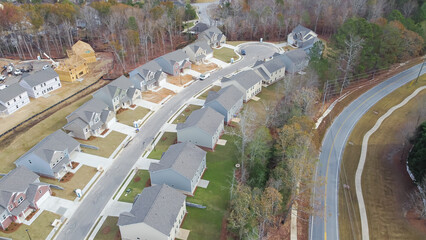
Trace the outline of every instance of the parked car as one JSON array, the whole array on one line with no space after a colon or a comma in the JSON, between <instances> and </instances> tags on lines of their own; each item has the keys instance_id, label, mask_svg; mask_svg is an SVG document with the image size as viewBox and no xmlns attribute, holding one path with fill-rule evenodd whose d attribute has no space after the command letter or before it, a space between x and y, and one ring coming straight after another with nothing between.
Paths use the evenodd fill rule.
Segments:
<instances>
[{"instance_id":1,"label":"parked car","mask_svg":"<svg viewBox=\"0 0 426 240\"><path fill-rule=\"evenodd\" d=\"M6 78L6 76L2 75L0 75L0 81L4 81Z\"/></svg>"},{"instance_id":2,"label":"parked car","mask_svg":"<svg viewBox=\"0 0 426 240\"><path fill-rule=\"evenodd\" d=\"M22 73L20 69L15 69L13 73L13 74L17 76L18 75L22 75Z\"/></svg>"},{"instance_id":3,"label":"parked car","mask_svg":"<svg viewBox=\"0 0 426 240\"><path fill-rule=\"evenodd\" d=\"M41 68L44 70L45 70L51 66L49 65L45 65Z\"/></svg>"},{"instance_id":4,"label":"parked car","mask_svg":"<svg viewBox=\"0 0 426 240\"><path fill-rule=\"evenodd\" d=\"M7 73L12 73L13 69L13 65L9 65L7 68Z\"/></svg>"},{"instance_id":5,"label":"parked car","mask_svg":"<svg viewBox=\"0 0 426 240\"><path fill-rule=\"evenodd\" d=\"M243 49L242 48L241 53L242 55L246 55L246 51Z\"/></svg>"},{"instance_id":6,"label":"parked car","mask_svg":"<svg viewBox=\"0 0 426 240\"><path fill-rule=\"evenodd\" d=\"M210 76L210 73L203 73L205 74L201 74L199 77L199 80L204 80Z\"/></svg>"}]
</instances>

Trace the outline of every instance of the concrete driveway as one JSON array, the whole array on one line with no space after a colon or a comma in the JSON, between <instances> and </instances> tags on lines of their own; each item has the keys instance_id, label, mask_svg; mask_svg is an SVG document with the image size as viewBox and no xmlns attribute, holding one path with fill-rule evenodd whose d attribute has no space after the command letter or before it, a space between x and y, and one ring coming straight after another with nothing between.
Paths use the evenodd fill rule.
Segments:
<instances>
[{"instance_id":1,"label":"concrete driveway","mask_svg":"<svg viewBox=\"0 0 426 240\"><path fill-rule=\"evenodd\" d=\"M73 154L73 156L72 160L79 163L92 167L96 168L100 166L103 166L104 168L110 165L112 161L107 158L102 157L82 152L77 152Z\"/></svg>"}]
</instances>

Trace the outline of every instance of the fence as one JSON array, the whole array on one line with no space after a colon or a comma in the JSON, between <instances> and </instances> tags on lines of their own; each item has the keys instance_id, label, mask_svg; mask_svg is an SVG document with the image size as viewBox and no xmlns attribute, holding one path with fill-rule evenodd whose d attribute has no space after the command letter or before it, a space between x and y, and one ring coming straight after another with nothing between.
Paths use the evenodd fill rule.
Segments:
<instances>
[{"instance_id":1,"label":"fence","mask_svg":"<svg viewBox=\"0 0 426 240\"><path fill-rule=\"evenodd\" d=\"M7 134L15 130L19 127L31 120L37 117L53 108L77 95L82 92L93 86L99 82L102 78L102 77L96 81L80 90L71 95L64 99L54 104L40 112L33 115L20 123L1 134L0 133L0 138L1 138Z\"/></svg>"}]
</instances>

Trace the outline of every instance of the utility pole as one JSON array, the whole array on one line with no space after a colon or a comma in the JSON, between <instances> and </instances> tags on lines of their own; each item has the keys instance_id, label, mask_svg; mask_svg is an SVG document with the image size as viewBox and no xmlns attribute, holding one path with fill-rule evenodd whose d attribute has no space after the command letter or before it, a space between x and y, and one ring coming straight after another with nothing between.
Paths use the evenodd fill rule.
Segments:
<instances>
[{"instance_id":1,"label":"utility pole","mask_svg":"<svg viewBox=\"0 0 426 240\"><path fill-rule=\"evenodd\" d=\"M421 73L426 60L426 57L423 62L417 77L415 82L417 83Z\"/></svg>"}]
</instances>

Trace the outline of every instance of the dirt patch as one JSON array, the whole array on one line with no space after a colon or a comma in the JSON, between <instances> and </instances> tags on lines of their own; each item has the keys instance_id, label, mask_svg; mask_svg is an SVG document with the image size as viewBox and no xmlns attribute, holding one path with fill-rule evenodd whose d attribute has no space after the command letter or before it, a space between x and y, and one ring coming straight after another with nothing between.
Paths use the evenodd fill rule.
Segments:
<instances>
[{"instance_id":1,"label":"dirt patch","mask_svg":"<svg viewBox=\"0 0 426 240\"><path fill-rule=\"evenodd\" d=\"M168 76L166 81L174 85L182 87L184 85L193 80L193 76L189 75L175 76Z\"/></svg>"},{"instance_id":2,"label":"dirt patch","mask_svg":"<svg viewBox=\"0 0 426 240\"><path fill-rule=\"evenodd\" d=\"M109 131L109 129L105 129L101 134L103 136ZM90 138L92 138L93 139L94 137L92 136L89 138L89 141L90 141ZM93 137L93 138L92 137Z\"/></svg>"},{"instance_id":3,"label":"dirt patch","mask_svg":"<svg viewBox=\"0 0 426 240\"><path fill-rule=\"evenodd\" d=\"M126 108L121 108L117 110L116 115L117 115L130 109Z\"/></svg>"},{"instance_id":4,"label":"dirt patch","mask_svg":"<svg viewBox=\"0 0 426 240\"><path fill-rule=\"evenodd\" d=\"M173 95L177 94L172 91L164 88L163 88L157 92L149 91L144 92L142 96L142 97L144 100L156 103L160 103L163 99L170 95Z\"/></svg>"},{"instance_id":5,"label":"dirt patch","mask_svg":"<svg viewBox=\"0 0 426 240\"><path fill-rule=\"evenodd\" d=\"M217 65L213 63L210 63L206 64L196 65L194 64L191 66L192 70L196 71L200 73L203 73L214 70L219 68L218 65Z\"/></svg>"},{"instance_id":6,"label":"dirt patch","mask_svg":"<svg viewBox=\"0 0 426 240\"><path fill-rule=\"evenodd\" d=\"M109 226L107 226L102 229L102 234L106 235L106 234L110 233L111 229L111 227Z\"/></svg>"},{"instance_id":7,"label":"dirt patch","mask_svg":"<svg viewBox=\"0 0 426 240\"><path fill-rule=\"evenodd\" d=\"M140 176L136 176L133 180L134 182L138 182L142 179L141 178Z\"/></svg>"}]
</instances>

